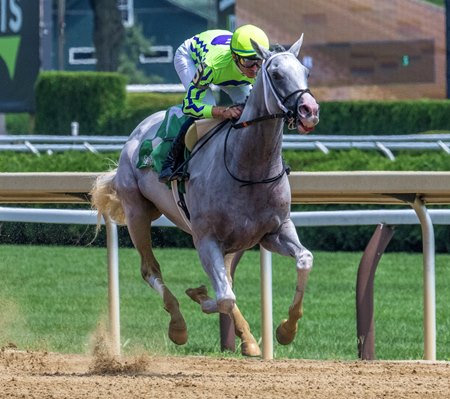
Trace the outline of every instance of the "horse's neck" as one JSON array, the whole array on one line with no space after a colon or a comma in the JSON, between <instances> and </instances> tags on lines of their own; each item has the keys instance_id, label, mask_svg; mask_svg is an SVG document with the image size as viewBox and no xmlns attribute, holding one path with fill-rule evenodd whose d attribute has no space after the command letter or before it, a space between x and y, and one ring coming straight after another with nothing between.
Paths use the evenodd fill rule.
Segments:
<instances>
[{"instance_id":1,"label":"horse's neck","mask_svg":"<svg viewBox=\"0 0 450 399\"><path fill-rule=\"evenodd\" d=\"M279 173L282 162L281 154L282 146L282 122L279 118L257 122L245 128L231 131L229 136L229 140L227 152L232 153L233 160L241 168L246 168L254 171L256 175L260 174L265 175ZM248 104L241 117L239 122L249 121L262 116L267 115L267 111L261 110L258 108L251 112L244 112L249 109Z\"/></svg>"},{"instance_id":2,"label":"horse's neck","mask_svg":"<svg viewBox=\"0 0 450 399\"><path fill-rule=\"evenodd\" d=\"M268 119L253 123L246 127L241 129L232 129L228 137L227 149L226 150L235 165L242 171L247 171L247 178L261 179L281 172L282 164L282 159L281 155L282 147L282 143L283 123L281 119ZM248 122L260 117L269 116L269 112L267 109L265 88L263 80L259 76L249 97L242 114L238 122Z\"/></svg>"},{"instance_id":3,"label":"horse's neck","mask_svg":"<svg viewBox=\"0 0 450 399\"><path fill-rule=\"evenodd\" d=\"M283 126L282 119L268 119L256 123L245 129L242 135L242 142L247 143L255 147L255 151L268 156L271 154L281 154ZM268 116L275 111L267 111L266 97L269 94L265 92L263 81L259 76L250 95L239 122L250 121L261 117Z\"/></svg>"}]
</instances>

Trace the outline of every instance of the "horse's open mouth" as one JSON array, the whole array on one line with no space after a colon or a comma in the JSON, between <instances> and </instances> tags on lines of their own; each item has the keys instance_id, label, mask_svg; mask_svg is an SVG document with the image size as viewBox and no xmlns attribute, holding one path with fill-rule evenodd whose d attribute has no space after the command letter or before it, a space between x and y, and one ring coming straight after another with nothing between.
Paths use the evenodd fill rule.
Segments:
<instances>
[{"instance_id":1,"label":"horse's open mouth","mask_svg":"<svg viewBox=\"0 0 450 399\"><path fill-rule=\"evenodd\" d=\"M305 126L300 119L299 121L298 119L298 127L297 129L300 134L307 134L314 130L315 128L315 126L309 127Z\"/></svg>"}]
</instances>

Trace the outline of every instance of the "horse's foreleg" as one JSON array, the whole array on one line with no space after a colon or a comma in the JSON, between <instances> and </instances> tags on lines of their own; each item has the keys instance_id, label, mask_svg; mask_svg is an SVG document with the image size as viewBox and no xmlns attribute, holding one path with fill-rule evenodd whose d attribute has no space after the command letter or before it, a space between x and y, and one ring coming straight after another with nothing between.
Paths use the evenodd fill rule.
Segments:
<instances>
[{"instance_id":1,"label":"horse's foreleg","mask_svg":"<svg viewBox=\"0 0 450 399\"><path fill-rule=\"evenodd\" d=\"M237 305L235 305L232 312L231 316L233 320L235 330L235 334L241 341L241 354L245 356L261 356L261 351L257 342L252 334L248 323L240 311ZM227 254L224 259L227 271L228 279L232 287L233 281L234 273L239 262L244 252L244 251L235 253Z\"/></svg>"},{"instance_id":2,"label":"horse's foreleg","mask_svg":"<svg viewBox=\"0 0 450 399\"><path fill-rule=\"evenodd\" d=\"M309 273L313 264L313 255L299 242L295 227L290 219L282 225L277 233L265 236L261 243L266 249L286 256L290 256L296 258L297 282L296 289L293 300L288 313L288 319L282 321L278 327L276 333L277 340L281 345L286 345L292 342L295 337L298 328L297 323L303 314L303 298Z\"/></svg>"},{"instance_id":3,"label":"horse's foreleg","mask_svg":"<svg viewBox=\"0 0 450 399\"><path fill-rule=\"evenodd\" d=\"M178 302L176 298L164 283L159 264L153 254L151 243L151 220L158 216L156 209L140 195L136 195L131 199L124 201L124 207L129 233L134 245L140 254L141 262L141 273L142 277L151 287L157 291L163 300L165 310L170 314L171 319L169 324L168 337L176 344L181 345L186 343L188 338L186 323L180 311ZM130 190L126 195L130 196Z\"/></svg>"},{"instance_id":4,"label":"horse's foreleg","mask_svg":"<svg viewBox=\"0 0 450 399\"><path fill-rule=\"evenodd\" d=\"M211 282L217 298L217 310L222 313L231 314L236 301L236 297L232 290L228 275L227 269L224 262L224 256L217 243L210 239L204 238L196 241L195 244L203 267Z\"/></svg>"}]
</instances>

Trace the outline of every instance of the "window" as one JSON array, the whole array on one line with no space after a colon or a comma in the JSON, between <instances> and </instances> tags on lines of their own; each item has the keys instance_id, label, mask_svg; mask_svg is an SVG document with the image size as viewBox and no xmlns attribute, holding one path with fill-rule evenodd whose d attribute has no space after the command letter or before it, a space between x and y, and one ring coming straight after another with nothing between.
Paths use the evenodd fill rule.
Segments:
<instances>
[{"instance_id":1,"label":"window","mask_svg":"<svg viewBox=\"0 0 450 399\"><path fill-rule=\"evenodd\" d=\"M97 60L95 56L95 47L70 47L69 50L69 64L74 65L93 65L97 63Z\"/></svg>"},{"instance_id":2,"label":"window","mask_svg":"<svg viewBox=\"0 0 450 399\"><path fill-rule=\"evenodd\" d=\"M118 8L120 12L121 12L123 25L126 27L129 27L134 25L134 9L133 0L117 0Z\"/></svg>"},{"instance_id":3,"label":"window","mask_svg":"<svg viewBox=\"0 0 450 399\"><path fill-rule=\"evenodd\" d=\"M173 60L173 47L169 45L163 45L159 46L149 46L149 52L145 54L140 54L139 59L140 63L144 64L151 63L171 63Z\"/></svg>"}]
</instances>

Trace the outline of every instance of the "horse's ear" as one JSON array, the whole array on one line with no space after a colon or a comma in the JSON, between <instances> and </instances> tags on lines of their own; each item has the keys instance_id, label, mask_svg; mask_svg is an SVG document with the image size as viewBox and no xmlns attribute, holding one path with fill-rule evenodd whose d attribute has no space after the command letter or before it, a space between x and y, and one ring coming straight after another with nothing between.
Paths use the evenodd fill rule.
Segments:
<instances>
[{"instance_id":1,"label":"horse's ear","mask_svg":"<svg viewBox=\"0 0 450 399\"><path fill-rule=\"evenodd\" d=\"M293 53L296 56L294 57L298 57L298 55L300 51L303 41L303 32L301 36L291 47L290 46L289 52Z\"/></svg>"},{"instance_id":2,"label":"horse's ear","mask_svg":"<svg viewBox=\"0 0 450 399\"><path fill-rule=\"evenodd\" d=\"M252 39L250 39L252 46L257 54L261 59L268 59L270 56L270 51L261 46Z\"/></svg>"}]
</instances>

